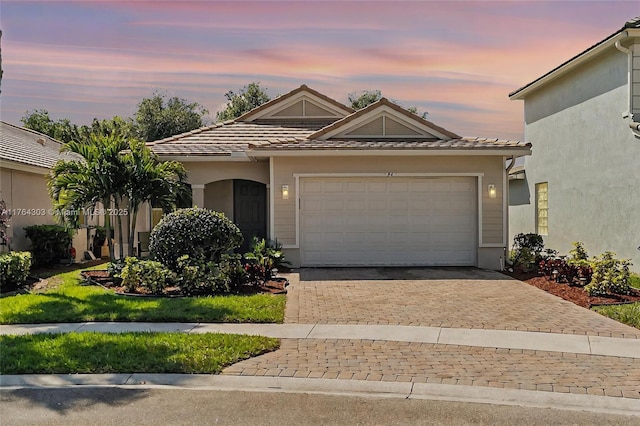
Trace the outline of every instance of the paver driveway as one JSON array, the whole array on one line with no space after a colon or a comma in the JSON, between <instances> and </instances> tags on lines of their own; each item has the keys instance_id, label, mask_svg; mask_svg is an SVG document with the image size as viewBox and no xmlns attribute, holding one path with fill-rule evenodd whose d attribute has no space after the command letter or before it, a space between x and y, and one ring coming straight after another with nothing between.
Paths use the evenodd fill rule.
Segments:
<instances>
[{"instance_id":1,"label":"paver driveway","mask_svg":"<svg viewBox=\"0 0 640 426\"><path fill-rule=\"evenodd\" d=\"M299 283L293 283L289 290L285 322L290 323L415 325L454 328L512 330L632 338L640 338L640 331L558 298L536 288L497 272L468 268L321 268L301 270Z\"/></svg>"},{"instance_id":2,"label":"paver driveway","mask_svg":"<svg viewBox=\"0 0 640 426\"><path fill-rule=\"evenodd\" d=\"M471 268L423 268L407 269L373 268L361 269L302 269L299 282L293 282L289 289L285 319L286 323L400 325L452 328L489 329L606 336L630 339L640 339L640 330L619 323L499 273ZM640 359L546 351L378 340L328 338L324 339L283 339L279 350L232 365L222 372L227 375L262 376L408 382L493 387L640 399Z\"/></svg>"}]
</instances>

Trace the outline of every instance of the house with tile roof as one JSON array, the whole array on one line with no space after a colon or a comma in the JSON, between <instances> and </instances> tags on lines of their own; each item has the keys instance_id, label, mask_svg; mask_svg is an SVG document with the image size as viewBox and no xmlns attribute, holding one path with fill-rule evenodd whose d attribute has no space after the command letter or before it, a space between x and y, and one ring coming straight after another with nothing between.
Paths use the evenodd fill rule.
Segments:
<instances>
[{"instance_id":1,"label":"house with tile roof","mask_svg":"<svg viewBox=\"0 0 640 426\"><path fill-rule=\"evenodd\" d=\"M0 122L0 199L4 200L7 210L12 214L10 225L7 232L10 239L9 247L2 247L3 251L9 249L19 251L28 249L32 243L26 238L23 228L30 225L55 224L56 220L52 212L52 203L47 190L47 175L50 169L59 159L71 160L74 154L60 152L62 143L48 136L33 130L17 126L4 122ZM78 259L82 258L87 246L87 228L75 233L73 244L77 252Z\"/></svg>"},{"instance_id":2,"label":"house with tile roof","mask_svg":"<svg viewBox=\"0 0 640 426\"><path fill-rule=\"evenodd\" d=\"M223 212L238 224L248 242L253 236L276 239L283 244L285 255L296 266L474 266L493 269L501 269L507 246L507 166L514 158L532 153L528 143L495 139L462 137L414 114L383 98L363 109L356 111L302 84L297 89L270 101L236 119L150 143L149 147L164 160L179 160L187 167L194 205ZM148 216L148 229L158 220L157 216Z\"/></svg>"},{"instance_id":3,"label":"house with tile roof","mask_svg":"<svg viewBox=\"0 0 640 426\"><path fill-rule=\"evenodd\" d=\"M621 29L533 81L509 94L510 99L524 101L524 138L535 145L535 154L525 159L523 168L513 168L510 177L510 239L517 233L535 232L542 235L546 246L567 254L575 241L583 242L592 256L608 250L616 252L619 257L632 259L635 269L640 271L640 17L625 23Z\"/></svg>"}]
</instances>

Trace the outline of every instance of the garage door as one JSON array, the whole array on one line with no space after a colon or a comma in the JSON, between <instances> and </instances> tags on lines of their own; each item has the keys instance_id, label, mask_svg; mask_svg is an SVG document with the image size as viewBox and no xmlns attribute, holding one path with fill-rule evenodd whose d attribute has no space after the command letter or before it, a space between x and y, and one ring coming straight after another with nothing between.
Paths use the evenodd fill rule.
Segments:
<instances>
[{"instance_id":1,"label":"garage door","mask_svg":"<svg viewBox=\"0 0 640 426\"><path fill-rule=\"evenodd\" d=\"M390 266L413 265L436 266L475 266L477 223L475 178L464 177L412 178L395 177L383 178L368 178L301 178L300 202L301 261L303 266Z\"/></svg>"}]
</instances>

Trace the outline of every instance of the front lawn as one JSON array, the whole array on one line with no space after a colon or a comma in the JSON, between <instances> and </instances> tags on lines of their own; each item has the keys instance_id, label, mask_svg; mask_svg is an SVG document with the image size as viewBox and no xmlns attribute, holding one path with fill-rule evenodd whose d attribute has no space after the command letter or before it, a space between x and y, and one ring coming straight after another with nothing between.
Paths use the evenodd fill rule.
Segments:
<instances>
[{"instance_id":1,"label":"front lawn","mask_svg":"<svg viewBox=\"0 0 640 426\"><path fill-rule=\"evenodd\" d=\"M640 329L640 303L635 303L631 304L602 306L594 306L592 309L601 314L615 320ZM629 278L629 285L640 290L640 275L632 273Z\"/></svg>"},{"instance_id":2,"label":"front lawn","mask_svg":"<svg viewBox=\"0 0 640 426\"><path fill-rule=\"evenodd\" d=\"M187 373L218 374L227 366L245 359L275 350L279 347L278 339L256 336L208 333L204 334L162 333L130 333L108 334L88 332L81 333L20 335L0 336L0 374L56 374L79 373Z\"/></svg>"},{"instance_id":3,"label":"front lawn","mask_svg":"<svg viewBox=\"0 0 640 426\"><path fill-rule=\"evenodd\" d=\"M640 303L635 303L631 304L602 306L593 307L592 309L601 314L615 320L640 329Z\"/></svg>"},{"instance_id":4,"label":"front lawn","mask_svg":"<svg viewBox=\"0 0 640 426\"><path fill-rule=\"evenodd\" d=\"M70 271L49 278L49 288L42 293L20 294L0 299L0 324L67 322L103 321L195 322L270 323L282 323L284 318L285 296L266 294L214 296L205 297L157 298L119 296L98 286L81 286L80 271Z\"/></svg>"}]
</instances>

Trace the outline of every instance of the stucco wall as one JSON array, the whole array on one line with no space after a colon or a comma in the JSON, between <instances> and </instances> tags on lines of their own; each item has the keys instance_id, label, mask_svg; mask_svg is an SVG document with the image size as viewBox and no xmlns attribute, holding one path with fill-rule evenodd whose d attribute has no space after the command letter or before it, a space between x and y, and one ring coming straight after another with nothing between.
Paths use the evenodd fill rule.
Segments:
<instances>
[{"instance_id":1,"label":"stucco wall","mask_svg":"<svg viewBox=\"0 0 640 426\"><path fill-rule=\"evenodd\" d=\"M526 160L525 167L531 204L510 207L510 241L518 232L532 232L535 228L535 183L548 182L549 212L549 235L544 236L546 246L567 254L575 240L583 242L591 256L607 250L615 251L620 257L633 259L635 270L640 270L640 182L640 141L635 139L622 115L628 109L627 56L614 49L609 53L530 95L525 99L525 139L533 144L534 154Z\"/></svg>"},{"instance_id":2,"label":"stucco wall","mask_svg":"<svg viewBox=\"0 0 640 426\"><path fill-rule=\"evenodd\" d=\"M288 185L290 189L290 198L284 201L279 190L274 191L274 238L286 245L296 245L295 221L296 217L295 182L294 174L311 173L450 173L483 173L482 184L482 239L484 244L499 245L503 243L503 183L504 163L502 157L408 156L394 157L323 157L282 157L273 159L274 188L279 188L283 185ZM487 184L496 184L497 197L493 199L488 197ZM493 257L495 249L491 249L491 255L484 249L479 249L478 258ZM287 250L288 256L294 261L298 259L297 249ZM497 261L491 260L492 268L497 269ZM503 252L501 248L496 251Z\"/></svg>"},{"instance_id":3,"label":"stucco wall","mask_svg":"<svg viewBox=\"0 0 640 426\"><path fill-rule=\"evenodd\" d=\"M1 198L5 201L7 209L13 212L8 233L11 239L10 248L17 251L29 249L31 241L25 237L23 228L26 226L42 224L56 224L55 218L50 213L52 203L48 194L46 183L45 170L40 174L26 172L4 168L0 172L0 182Z\"/></svg>"},{"instance_id":4,"label":"stucco wall","mask_svg":"<svg viewBox=\"0 0 640 426\"><path fill-rule=\"evenodd\" d=\"M192 184L203 185L213 182L230 179L244 179L269 184L269 162L264 160L259 162L239 161L222 161L200 162L183 162L188 174L188 182Z\"/></svg>"},{"instance_id":5,"label":"stucco wall","mask_svg":"<svg viewBox=\"0 0 640 426\"><path fill-rule=\"evenodd\" d=\"M209 183L205 186L204 207L205 208L224 213L229 218L233 221L234 215L234 207L233 180L226 180Z\"/></svg>"}]
</instances>

